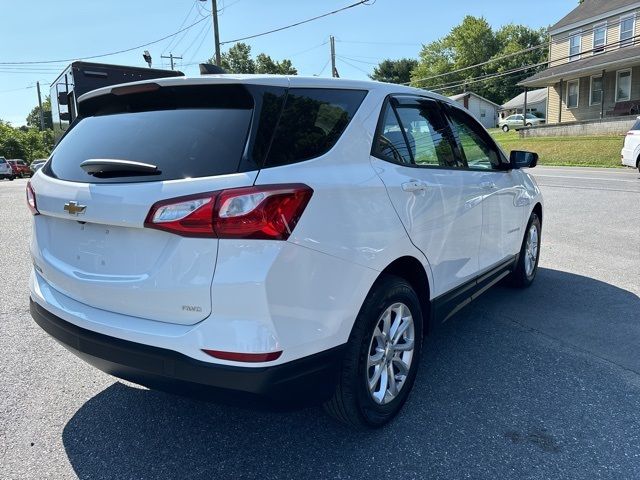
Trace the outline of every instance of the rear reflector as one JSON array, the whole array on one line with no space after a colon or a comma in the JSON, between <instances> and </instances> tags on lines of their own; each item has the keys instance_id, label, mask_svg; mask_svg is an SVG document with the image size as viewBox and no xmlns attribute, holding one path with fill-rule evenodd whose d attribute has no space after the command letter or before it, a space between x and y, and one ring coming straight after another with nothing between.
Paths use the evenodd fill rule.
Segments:
<instances>
[{"instance_id":1,"label":"rear reflector","mask_svg":"<svg viewBox=\"0 0 640 480\"><path fill-rule=\"evenodd\" d=\"M27 205L30 211L34 216L39 214L37 207L36 196L30 181L27 182L26 191Z\"/></svg>"},{"instance_id":2,"label":"rear reflector","mask_svg":"<svg viewBox=\"0 0 640 480\"><path fill-rule=\"evenodd\" d=\"M282 351L262 353L249 353L229 352L203 349L202 351L215 358L232 361L253 363L260 362L267 362L276 360L282 355Z\"/></svg>"},{"instance_id":3,"label":"rear reflector","mask_svg":"<svg viewBox=\"0 0 640 480\"><path fill-rule=\"evenodd\" d=\"M153 205L145 221L145 226L189 237L207 237L218 238L287 240L298 222L313 193L311 188L303 184L283 184L262 186L244 187L164 200Z\"/></svg>"}]
</instances>

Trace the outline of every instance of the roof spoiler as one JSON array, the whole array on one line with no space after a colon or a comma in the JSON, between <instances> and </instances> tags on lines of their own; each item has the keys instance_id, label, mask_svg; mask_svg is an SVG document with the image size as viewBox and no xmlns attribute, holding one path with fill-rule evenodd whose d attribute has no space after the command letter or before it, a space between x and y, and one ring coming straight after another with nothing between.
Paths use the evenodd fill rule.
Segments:
<instances>
[{"instance_id":1,"label":"roof spoiler","mask_svg":"<svg viewBox=\"0 0 640 480\"><path fill-rule=\"evenodd\" d=\"M222 68L216 65L211 64L207 64L201 63L203 64L199 64L199 68L200 72L201 75L218 74L226 74L227 72Z\"/></svg>"}]
</instances>

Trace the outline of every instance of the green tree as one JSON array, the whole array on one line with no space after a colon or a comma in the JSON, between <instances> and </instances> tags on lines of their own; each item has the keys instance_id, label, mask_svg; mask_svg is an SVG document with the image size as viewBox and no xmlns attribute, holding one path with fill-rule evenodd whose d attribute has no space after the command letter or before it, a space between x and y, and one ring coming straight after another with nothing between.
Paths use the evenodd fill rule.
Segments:
<instances>
[{"instance_id":1,"label":"green tree","mask_svg":"<svg viewBox=\"0 0 640 480\"><path fill-rule=\"evenodd\" d=\"M373 74L369 76L373 80L390 83L402 84L410 82L411 76L411 71L418 66L418 61L414 59L404 58L397 60L385 59L375 68Z\"/></svg>"},{"instance_id":2,"label":"green tree","mask_svg":"<svg viewBox=\"0 0 640 480\"><path fill-rule=\"evenodd\" d=\"M547 43L547 38L543 29L537 30L521 25L508 24L495 32L483 17L466 16L460 25L453 28L449 34L440 39L423 46L418 66L412 70L411 78L415 86L428 89L439 89L440 94L451 95L466 90L471 90L497 103L501 104L523 90L516 83L525 76L535 73L536 69L524 71L520 76L510 74L482 81L476 81L480 76L504 73L525 66L544 62L547 57L547 48L531 48ZM502 57L530 48L531 50L503 59Z\"/></svg>"},{"instance_id":3,"label":"green tree","mask_svg":"<svg viewBox=\"0 0 640 480\"><path fill-rule=\"evenodd\" d=\"M519 80L546 68L545 64L548 54L548 36L545 29L532 29L523 25L508 24L499 29L496 34L496 38L501 46L501 50L493 57L497 60L486 66L488 71L499 74L508 72L531 65L542 65L511 75L509 74L482 82L486 95L501 104L522 92L522 88L516 85Z\"/></svg>"},{"instance_id":4,"label":"green tree","mask_svg":"<svg viewBox=\"0 0 640 480\"><path fill-rule=\"evenodd\" d=\"M287 59L282 60L281 62L275 61L268 55L261 53L256 57L255 65L256 65L255 73L264 74L298 75L297 69L294 68L291 61Z\"/></svg>"},{"instance_id":5,"label":"green tree","mask_svg":"<svg viewBox=\"0 0 640 480\"><path fill-rule=\"evenodd\" d=\"M297 75L297 71L290 59L284 59L281 61L275 61L268 55L261 53L253 60L251 53L251 47L245 43L239 42L234 45L226 52L222 53L221 58L221 67L230 73L247 74L255 74L253 73L269 74ZM214 63L213 57L208 63Z\"/></svg>"},{"instance_id":6,"label":"green tree","mask_svg":"<svg viewBox=\"0 0 640 480\"><path fill-rule=\"evenodd\" d=\"M44 113L44 120L45 128L49 129L53 128L53 125L51 109L51 101L48 95L42 104L42 109ZM40 107L36 105L31 111L27 117L26 122L29 127L35 127L40 128Z\"/></svg>"},{"instance_id":7,"label":"green tree","mask_svg":"<svg viewBox=\"0 0 640 480\"><path fill-rule=\"evenodd\" d=\"M53 138L52 134L52 130L48 129L41 133L38 128L21 127L17 128L12 127L9 123L0 120L0 155L9 158L18 158L31 161L37 158L46 158L51 151Z\"/></svg>"}]
</instances>

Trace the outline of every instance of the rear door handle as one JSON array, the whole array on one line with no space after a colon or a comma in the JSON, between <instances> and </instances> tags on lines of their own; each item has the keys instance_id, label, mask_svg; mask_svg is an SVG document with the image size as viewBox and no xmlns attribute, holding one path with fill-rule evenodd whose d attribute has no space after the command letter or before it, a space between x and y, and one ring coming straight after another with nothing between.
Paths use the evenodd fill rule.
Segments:
<instances>
[{"instance_id":1,"label":"rear door handle","mask_svg":"<svg viewBox=\"0 0 640 480\"><path fill-rule=\"evenodd\" d=\"M408 192L419 192L424 191L426 190L428 186L424 183L420 181L416 180L411 180L411 181L403 183L401 184L403 191Z\"/></svg>"}]
</instances>

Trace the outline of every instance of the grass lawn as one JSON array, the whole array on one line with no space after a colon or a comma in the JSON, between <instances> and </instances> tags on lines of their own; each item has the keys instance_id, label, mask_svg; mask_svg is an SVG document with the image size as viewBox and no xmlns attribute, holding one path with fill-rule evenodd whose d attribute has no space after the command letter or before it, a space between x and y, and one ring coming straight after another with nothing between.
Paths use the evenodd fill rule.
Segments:
<instances>
[{"instance_id":1,"label":"grass lawn","mask_svg":"<svg viewBox=\"0 0 640 480\"><path fill-rule=\"evenodd\" d=\"M490 132L494 139L500 144L507 154L512 150L526 150L539 153L539 165L570 166L599 167L621 167L620 154L624 140L624 136L595 136L573 137L546 137L520 138L518 133L512 130L506 133L498 129L491 129Z\"/></svg>"}]
</instances>

